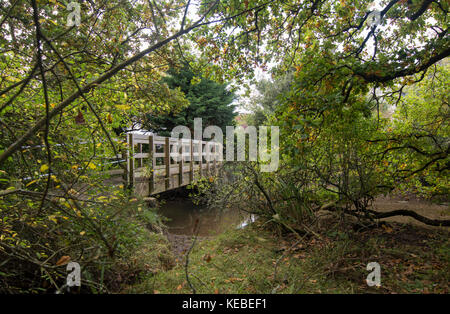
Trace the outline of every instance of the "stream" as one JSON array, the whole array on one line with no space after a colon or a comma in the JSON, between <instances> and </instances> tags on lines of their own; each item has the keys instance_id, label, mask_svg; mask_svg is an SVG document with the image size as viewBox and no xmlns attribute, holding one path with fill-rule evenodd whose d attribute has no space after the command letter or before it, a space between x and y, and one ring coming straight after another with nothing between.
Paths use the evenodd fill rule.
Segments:
<instances>
[{"instance_id":1,"label":"stream","mask_svg":"<svg viewBox=\"0 0 450 314\"><path fill-rule=\"evenodd\" d=\"M169 220L164 223L168 226L168 233L175 235L193 235L195 222L198 218L198 235L203 237L217 235L232 227L241 228L248 224L251 220L251 217L244 215L236 209L232 209L222 210L214 208L209 208L204 205L195 205L190 199L183 199L179 200L166 200L164 204L162 204L158 212Z\"/></svg>"},{"instance_id":2,"label":"stream","mask_svg":"<svg viewBox=\"0 0 450 314\"><path fill-rule=\"evenodd\" d=\"M215 208L209 208L205 205L196 205L189 199L184 198L175 200L165 200L160 205L158 213L168 219L164 222L168 229L166 235L171 245L174 254L178 262L183 261L186 253L192 244L194 233L194 225L198 219L198 231L197 235L199 241L222 233L226 230L232 228L243 228L247 225L255 220L255 216L245 215L237 209L232 209L222 210Z\"/></svg>"}]
</instances>

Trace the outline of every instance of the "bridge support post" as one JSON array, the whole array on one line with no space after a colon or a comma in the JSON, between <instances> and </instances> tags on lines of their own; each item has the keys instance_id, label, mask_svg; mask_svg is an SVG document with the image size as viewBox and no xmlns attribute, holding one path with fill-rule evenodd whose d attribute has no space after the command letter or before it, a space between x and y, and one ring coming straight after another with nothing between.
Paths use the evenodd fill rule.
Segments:
<instances>
[{"instance_id":1,"label":"bridge support post","mask_svg":"<svg viewBox=\"0 0 450 314\"><path fill-rule=\"evenodd\" d=\"M214 155L213 163L214 175L217 175L217 166L216 162L217 156L216 148L217 150L217 145L214 141L213 150L213 157Z\"/></svg>"},{"instance_id":2,"label":"bridge support post","mask_svg":"<svg viewBox=\"0 0 450 314\"><path fill-rule=\"evenodd\" d=\"M199 140L198 147L199 165L199 177L202 177L203 173L203 144L201 140Z\"/></svg>"},{"instance_id":3,"label":"bridge support post","mask_svg":"<svg viewBox=\"0 0 450 314\"><path fill-rule=\"evenodd\" d=\"M192 183L194 179L194 166L193 149L193 141L194 140L190 139L190 167L189 178L189 182Z\"/></svg>"},{"instance_id":4,"label":"bridge support post","mask_svg":"<svg viewBox=\"0 0 450 314\"><path fill-rule=\"evenodd\" d=\"M166 168L165 175L165 184L166 190L170 189L170 140L167 136L165 139L165 164Z\"/></svg>"},{"instance_id":5,"label":"bridge support post","mask_svg":"<svg viewBox=\"0 0 450 314\"><path fill-rule=\"evenodd\" d=\"M179 186L182 186L183 184L183 179L184 161L184 145L182 139L180 139L179 142L181 147L179 148L178 149L178 150L181 155L180 154L181 159L179 161Z\"/></svg>"},{"instance_id":6,"label":"bridge support post","mask_svg":"<svg viewBox=\"0 0 450 314\"><path fill-rule=\"evenodd\" d=\"M150 137L149 135L149 150L148 154L149 158L149 165L151 173L150 172L149 183L149 195L150 195L154 192L155 188L155 174L156 158L154 154L155 151L154 138L152 134Z\"/></svg>"},{"instance_id":7,"label":"bridge support post","mask_svg":"<svg viewBox=\"0 0 450 314\"><path fill-rule=\"evenodd\" d=\"M210 176L210 148L210 142L206 142L205 146L206 150L205 158L206 160L206 170L207 176Z\"/></svg>"}]
</instances>

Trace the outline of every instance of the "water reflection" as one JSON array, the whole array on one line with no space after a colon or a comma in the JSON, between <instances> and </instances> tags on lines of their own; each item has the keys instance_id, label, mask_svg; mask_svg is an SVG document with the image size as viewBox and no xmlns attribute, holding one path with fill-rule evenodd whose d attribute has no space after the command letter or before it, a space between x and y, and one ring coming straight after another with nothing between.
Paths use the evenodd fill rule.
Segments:
<instances>
[{"instance_id":1,"label":"water reflection","mask_svg":"<svg viewBox=\"0 0 450 314\"><path fill-rule=\"evenodd\" d=\"M237 228L240 229L244 228L250 224L256 221L256 215L252 214L243 221L239 224Z\"/></svg>"},{"instance_id":2,"label":"water reflection","mask_svg":"<svg viewBox=\"0 0 450 314\"><path fill-rule=\"evenodd\" d=\"M212 208L208 208L205 206L199 206L194 204L189 200L167 200L161 207L159 210L160 214L170 219L170 220L165 223L169 228L169 232L175 234L189 235L193 234L194 225L196 220L199 219L199 235L204 236L217 235L224 231L231 226L235 226L239 228L243 228L251 222L254 221L254 217L245 216L236 209L231 209L223 210Z\"/></svg>"}]
</instances>

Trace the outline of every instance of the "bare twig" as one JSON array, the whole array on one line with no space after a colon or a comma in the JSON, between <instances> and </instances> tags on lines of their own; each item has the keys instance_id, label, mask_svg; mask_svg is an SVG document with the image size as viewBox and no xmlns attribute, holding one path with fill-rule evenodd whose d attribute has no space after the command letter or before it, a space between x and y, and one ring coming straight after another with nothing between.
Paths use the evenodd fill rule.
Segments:
<instances>
[{"instance_id":1,"label":"bare twig","mask_svg":"<svg viewBox=\"0 0 450 314\"><path fill-rule=\"evenodd\" d=\"M194 295L195 293L196 295L196 290L194 286L192 284L189 278L189 273L188 269L189 265L189 256L192 250L195 245L197 238L199 230L198 225L199 227L199 220L197 219L194 225L194 234L192 243L189 249L186 254L185 270L186 278L187 282L191 289Z\"/></svg>"}]
</instances>

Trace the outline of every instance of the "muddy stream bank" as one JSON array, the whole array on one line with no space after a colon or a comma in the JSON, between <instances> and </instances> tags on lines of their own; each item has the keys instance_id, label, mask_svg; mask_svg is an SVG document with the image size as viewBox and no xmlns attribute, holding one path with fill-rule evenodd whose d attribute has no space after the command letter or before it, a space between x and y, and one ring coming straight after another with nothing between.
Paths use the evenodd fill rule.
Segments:
<instances>
[{"instance_id":1,"label":"muddy stream bank","mask_svg":"<svg viewBox=\"0 0 450 314\"><path fill-rule=\"evenodd\" d=\"M166 235L171 244L173 252L178 260L183 260L183 257L191 245L194 234L194 228L197 220L198 237L197 242L219 234L230 228L241 228L248 224L252 218L244 214L237 209L230 209L224 210L217 208L209 208L205 205L196 205L188 197L180 197L172 199L165 199L161 201L158 211L159 214L166 218L165 224L167 227Z\"/></svg>"}]
</instances>

